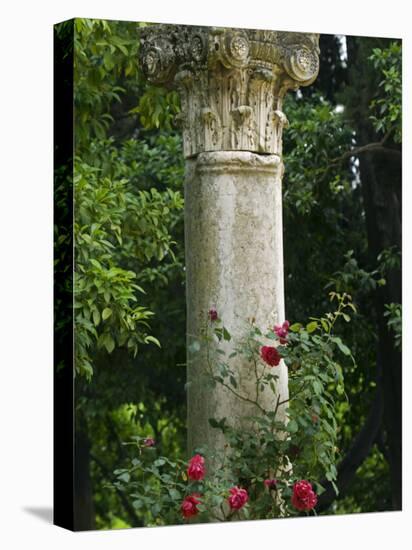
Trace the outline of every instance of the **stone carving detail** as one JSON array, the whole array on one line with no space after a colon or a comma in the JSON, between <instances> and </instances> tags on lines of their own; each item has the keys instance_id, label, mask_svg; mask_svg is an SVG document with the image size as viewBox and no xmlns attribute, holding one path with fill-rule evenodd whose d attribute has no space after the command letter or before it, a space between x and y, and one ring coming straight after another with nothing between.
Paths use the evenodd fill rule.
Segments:
<instances>
[{"instance_id":1,"label":"stone carving detail","mask_svg":"<svg viewBox=\"0 0 412 550\"><path fill-rule=\"evenodd\" d=\"M154 25L141 29L140 64L146 77L153 83L179 89L182 111L178 117L183 130L185 156L190 157L202 152L224 150L240 150L281 155L282 141L282 130L288 122L282 111L282 101L287 90L311 84L315 79L319 71L318 43L319 35L286 32L172 25Z\"/></svg>"}]
</instances>

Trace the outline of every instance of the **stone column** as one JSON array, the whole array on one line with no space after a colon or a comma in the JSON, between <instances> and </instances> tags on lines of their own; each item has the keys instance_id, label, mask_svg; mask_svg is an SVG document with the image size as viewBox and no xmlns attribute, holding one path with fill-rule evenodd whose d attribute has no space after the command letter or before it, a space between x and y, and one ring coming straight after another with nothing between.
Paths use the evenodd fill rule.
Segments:
<instances>
[{"instance_id":1,"label":"stone column","mask_svg":"<svg viewBox=\"0 0 412 550\"><path fill-rule=\"evenodd\" d=\"M151 82L177 88L180 94L182 110L180 115L186 163L185 200L185 223L187 322L188 344L201 337L211 308L216 308L219 317L232 335L233 341L225 344L228 348L243 338L252 319L263 331L285 320L284 303L282 227L282 129L288 122L282 110L282 101L287 90L310 84L316 78L319 68L318 51L318 35L284 32L164 25L144 28L141 39L140 60L144 73ZM204 382L207 370L205 349L193 353L188 345L187 368L188 392L188 449L190 454L198 446L207 445L211 450L221 449L225 441L209 424L209 418L226 418L234 424L240 416L259 413L254 406L239 399L219 384L213 388ZM235 364L241 394L253 396L255 390L254 376L249 362L237 357ZM277 391L282 401L288 396L287 367L283 363L276 369L279 376ZM267 411L274 408L277 397L268 389L262 396L261 404ZM285 418L281 407L278 418Z\"/></svg>"}]
</instances>

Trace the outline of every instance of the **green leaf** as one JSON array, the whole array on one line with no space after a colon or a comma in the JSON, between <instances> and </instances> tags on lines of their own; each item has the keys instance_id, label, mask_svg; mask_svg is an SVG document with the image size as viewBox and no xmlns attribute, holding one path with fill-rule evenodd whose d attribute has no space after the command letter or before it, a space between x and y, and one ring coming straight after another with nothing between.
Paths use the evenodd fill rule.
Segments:
<instances>
[{"instance_id":1,"label":"green leaf","mask_svg":"<svg viewBox=\"0 0 412 550\"><path fill-rule=\"evenodd\" d=\"M225 428L226 417L223 418L219 420L219 421L213 418L209 418L208 420L211 427L216 428L220 428L223 432Z\"/></svg>"},{"instance_id":2,"label":"green leaf","mask_svg":"<svg viewBox=\"0 0 412 550\"><path fill-rule=\"evenodd\" d=\"M323 387L321 383L317 380L314 380L312 385L315 393L317 394L315 395L321 395L323 391Z\"/></svg>"},{"instance_id":3,"label":"green leaf","mask_svg":"<svg viewBox=\"0 0 412 550\"><path fill-rule=\"evenodd\" d=\"M338 496L339 494L339 490L336 484L332 479L331 482L331 483L334 489L336 495Z\"/></svg>"},{"instance_id":4,"label":"green leaf","mask_svg":"<svg viewBox=\"0 0 412 550\"><path fill-rule=\"evenodd\" d=\"M313 332L318 328L318 324L317 321L312 321L306 325L306 329L308 333L312 333Z\"/></svg>"},{"instance_id":5,"label":"green leaf","mask_svg":"<svg viewBox=\"0 0 412 550\"><path fill-rule=\"evenodd\" d=\"M130 479L130 474L128 472L124 472L118 476L118 479L124 481L126 483L128 483Z\"/></svg>"},{"instance_id":6,"label":"green leaf","mask_svg":"<svg viewBox=\"0 0 412 550\"><path fill-rule=\"evenodd\" d=\"M105 320L108 319L111 315L112 314L112 310L109 308L105 308L102 313L102 317L104 321Z\"/></svg>"},{"instance_id":7,"label":"green leaf","mask_svg":"<svg viewBox=\"0 0 412 550\"><path fill-rule=\"evenodd\" d=\"M115 342L113 338L110 334L106 334L104 335L103 344L108 352L109 353L110 353L114 350L115 344Z\"/></svg>"},{"instance_id":8,"label":"green leaf","mask_svg":"<svg viewBox=\"0 0 412 550\"><path fill-rule=\"evenodd\" d=\"M339 337L334 337L333 340L337 345L340 350L344 355L349 356L351 355L350 349L344 344L343 343Z\"/></svg>"},{"instance_id":9,"label":"green leaf","mask_svg":"<svg viewBox=\"0 0 412 550\"><path fill-rule=\"evenodd\" d=\"M161 345L158 339L151 335L145 337L145 343L151 342L153 343L160 348L161 348Z\"/></svg>"},{"instance_id":10,"label":"green leaf","mask_svg":"<svg viewBox=\"0 0 412 550\"><path fill-rule=\"evenodd\" d=\"M103 59L104 63L106 69L110 71L114 66L113 59L110 53L108 52L107 51L104 55Z\"/></svg>"},{"instance_id":11,"label":"green leaf","mask_svg":"<svg viewBox=\"0 0 412 550\"><path fill-rule=\"evenodd\" d=\"M224 340L229 341L231 340L231 336L230 334L224 326L223 328L223 336Z\"/></svg>"},{"instance_id":12,"label":"green leaf","mask_svg":"<svg viewBox=\"0 0 412 550\"><path fill-rule=\"evenodd\" d=\"M102 267L100 263L95 259L91 258L93 259L90 259L90 263L95 267L99 269L103 268Z\"/></svg>"},{"instance_id":13,"label":"green leaf","mask_svg":"<svg viewBox=\"0 0 412 550\"><path fill-rule=\"evenodd\" d=\"M161 509L161 505L159 503L156 503L152 506L151 511L152 513L155 517L160 513Z\"/></svg>"},{"instance_id":14,"label":"green leaf","mask_svg":"<svg viewBox=\"0 0 412 550\"><path fill-rule=\"evenodd\" d=\"M336 392L337 390L338 395L343 395L345 390L344 391L344 386L343 388L342 384L338 384L336 387Z\"/></svg>"},{"instance_id":15,"label":"green leaf","mask_svg":"<svg viewBox=\"0 0 412 550\"><path fill-rule=\"evenodd\" d=\"M329 332L329 328L330 328L329 322L325 319L321 319L322 328L323 328L325 332Z\"/></svg>"},{"instance_id":16,"label":"green leaf","mask_svg":"<svg viewBox=\"0 0 412 550\"><path fill-rule=\"evenodd\" d=\"M315 483L316 487L316 492L319 496L323 494L325 491L326 489L319 483L317 482Z\"/></svg>"},{"instance_id":17,"label":"green leaf","mask_svg":"<svg viewBox=\"0 0 412 550\"><path fill-rule=\"evenodd\" d=\"M298 425L296 421L294 420L290 420L287 425L286 428L287 431L291 433L294 433L298 431Z\"/></svg>"},{"instance_id":18,"label":"green leaf","mask_svg":"<svg viewBox=\"0 0 412 550\"><path fill-rule=\"evenodd\" d=\"M177 501L181 500L181 497L180 492L175 489L171 488L173 489L169 489L169 494L172 499Z\"/></svg>"},{"instance_id":19,"label":"green leaf","mask_svg":"<svg viewBox=\"0 0 412 550\"><path fill-rule=\"evenodd\" d=\"M289 328L290 331L295 332L299 332L302 327L302 324L300 323L293 323Z\"/></svg>"},{"instance_id":20,"label":"green leaf","mask_svg":"<svg viewBox=\"0 0 412 550\"><path fill-rule=\"evenodd\" d=\"M93 321L96 327L97 326L98 326L100 322L101 318L100 319L100 314L99 310L95 309L94 311L93 309Z\"/></svg>"},{"instance_id":21,"label":"green leaf","mask_svg":"<svg viewBox=\"0 0 412 550\"><path fill-rule=\"evenodd\" d=\"M211 501L212 505L216 507L220 506L223 501L224 501L224 497L220 495L211 494Z\"/></svg>"}]
</instances>

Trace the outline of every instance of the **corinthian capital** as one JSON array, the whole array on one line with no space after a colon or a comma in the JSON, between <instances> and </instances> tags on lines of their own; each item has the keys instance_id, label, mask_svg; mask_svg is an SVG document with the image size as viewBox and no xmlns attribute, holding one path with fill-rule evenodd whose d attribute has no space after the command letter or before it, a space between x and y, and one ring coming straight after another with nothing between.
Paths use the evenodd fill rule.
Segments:
<instances>
[{"instance_id":1,"label":"corinthian capital","mask_svg":"<svg viewBox=\"0 0 412 550\"><path fill-rule=\"evenodd\" d=\"M182 109L180 116L183 130L185 156L190 157L205 151L243 150L260 153L281 154L281 142L282 130L287 121L282 111L282 100L287 90L311 84L315 79L319 69L318 34L171 25L152 25L141 30L140 63L143 71L150 82L176 88L180 93Z\"/></svg>"}]
</instances>

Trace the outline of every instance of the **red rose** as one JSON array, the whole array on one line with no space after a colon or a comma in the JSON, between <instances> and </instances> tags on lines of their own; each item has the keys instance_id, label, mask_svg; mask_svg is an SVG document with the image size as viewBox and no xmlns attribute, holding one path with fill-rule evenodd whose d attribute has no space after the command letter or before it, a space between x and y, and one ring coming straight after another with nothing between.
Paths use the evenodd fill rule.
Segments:
<instances>
[{"instance_id":1,"label":"red rose","mask_svg":"<svg viewBox=\"0 0 412 550\"><path fill-rule=\"evenodd\" d=\"M246 490L238 487L234 487L229 490L231 495L228 499L229 504L231 508L236 510L241 508L245 505L249 498L248 494Z\"/></svg>"},{"instance_id":2,"label":"red rose","mask_svg":"<svg viewBox=\"0 0 412 550\"><path fill-rule=\"evenodd\" d=\"M271 367L279 365L280 361L281 361L281 357L276 348L271 346L262 346L260 354L262 359Z\"/></svg>"},{"instance_id":3,"label":"red rose","mask_svg":"<svg viewBox=\"0 0 412 550\"><path fill-rule=\"evenodd\" d=\"M218 318L218 314L215 308L211 308L208 313L209 317L211 321L216 321Z\"/></svg>"},{"instance_id":4,"label":"red rose","mask_svg":"<svg viewBox=\"0 0 412 550\"><path fill-rule=\"evenodd\" d=\"M197 454L189 461L189 465L187 471L189 479L198 481L203 479L205 475L205 468L204 459L201 455Z\"/></svg>"},{"instance_id":5,"label":"red rose","mask_svg":"<svg viewBox=\"0 0 412 550\"><path fill-rule=\"evenodd\" d=\"M152 438L145 438L143 441L143 445L146 447L151 447L155 446L155 440Z\"/></svg>"},{"instance_id":6,"label":"red rose","mask_svg":"<svg viewBox=\"0 0 412 550\"><path fill-rule=\"evenodd\" d=\"M276 489L277 487L277 480L275 479L266 479L264 480L264 484L269 490L272 489Z\"/></svg>"},{"instance_id":7,"label":"red rose","mask_svg":"<svg viewBox=\"0 0 412 550\"><path fill-rule=\"evenodd\" d=\"M287 343L287 339L288 330L290 325L289 321L286 320L282 325L275 325L274 329L273 329L276 334L279 338L280 342L280 344L285 344Z\"/></svg>"},{"instance_id":8,"label":"red rose","mask_svg":"<svg viewBox=\"0 0 412 550\"><path fill-rule=\"evenodd\" d=\"M188 518L197 515L199 511L197 506L200 502L200 494L191 494L193 495L186 496L183 501L181 505L181 511L184 518Z\"/></svg>"},{"instance_id":9,"label":"red rose","mask_svg":"<svg viewBox=\"0 0 412 550\"><path fill-rule=\"evenodd\" d=\"M307 511L312 509L316 506L317 502L317 496L313 490L311 483L305 480L302 480L295 483L293 487L293 493L291 499L291 503L297 510L302 511Z\"/></svg>"}]
</instances>

